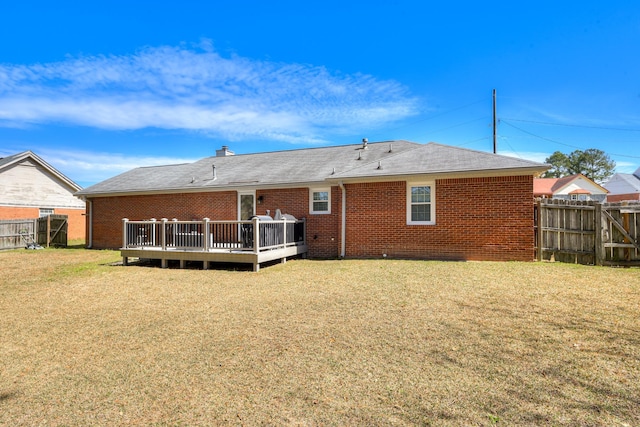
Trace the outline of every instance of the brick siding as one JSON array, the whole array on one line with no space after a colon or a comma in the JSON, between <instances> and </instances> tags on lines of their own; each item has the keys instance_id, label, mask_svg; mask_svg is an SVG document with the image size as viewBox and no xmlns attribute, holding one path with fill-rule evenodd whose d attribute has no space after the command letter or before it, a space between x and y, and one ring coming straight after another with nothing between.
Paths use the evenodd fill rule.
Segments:
<instances>
[{"instance_id":1,"label":"brick siding","mask_svg":"<svg viewBox=\"0 0 640 427\"><path fill-rule=\"evenodd\" d=\"M331 187L331 214L309 214L309 201L310 189L306 188L263 190L257 191L256 198L263 197L263 203L257 205L256 210L257 214L266 214L266 210L270 210L271 217L275 215L276 209L280 209L283 214L290 214L299 219L306 218L307 238L309 250L308 256L315 258L335 258L339 256L340 246L340 191L338 187Z\"/></svg>"},{"instance_id":2,"label":"brick siding","mask_svg":"<svg viewBox=\"0 0 640 427\"><path fill-rule=\"evenodd\" d=\"M185 193L154 195L126 196L92 198L92 209L93 231L92 247L97 249L118 248L122 246L122 219L127 218L131 220L147 220L153 218L159 219L163 218L183 220L200 220L207 217L213 220L236 220L237 194L234 190L229 192L193 193Z\"/></svg>"},{"instance_id":3,"label":"brick siding","mask_svg":"<svg viewBox=\"0 0 640 427\"><path fill-rule=\"evenodd\" d=\"M611 203L615 202L630 201L640 200L640 193L628 193L630 194L611 195L607 195L606 201Z\"/></svg>"},{"instance_id":4,"label":"brick siding","mask_svg":"<svg viewBox=\"0 0 640 427\"><path fill-rule=\"evenodd\" d=\"M68 215L68 222L67 237L69 240L76 239L85 239L86 235L85 216L85 209L54 208L54 214L64 215ZM14 207L0 206L0 219L22 219L39 218L39 208L33 207Z\"/></svg>"},{"instance_id":5,"label":"brick siding","mask_svg":"<svg viewBox=\"0 0 640 427\"><path fill-rule=\"evenodd\" d=\"M389 257L402 258L461 260L533 260L534 250L532 188L532 176L450 179L435 180L436 212L435 225L406 225L406 183L402 181L385 183L368 183L347 185L347 239L346 256L360 258L382 258L384 253Z\"/></svg>"},{"instance_id":6,"label":"brick siding","mask_svg":"<svg viewBox=\"0 0 640 427\"><path fill-rule=\"evenodd\" d=\"M441 179L436 181L436 225L406 225L406 185L405 181L374 183L346 184L347 208L346 256L352 258L380 258L384 254L392 258L467 260L534 260L533 203L533 176ZM214 220L237 220L237 192L221 192L93 198L93 248L119 248L122 241L122 217L136 220L165 217L169 219L190 220L208 217ZM307 221L307 238L310 258L334 258L340 255L341 196L340 187L334 186L331 190L331 214L309 214L309 188L257 190L255 198L263 201L256 205L256 213L264 215L269 210L272 217L277 209Z\"/></svg>"},{"instance_id":7,"label":"brick siding","mask_svg":"<svg viewBox=\"0 0 640 427\"><path fill-rule=\"evenodd\" d=\"M187 193L160 195L104 197L91 199L93 204L93 248L102 249L110 248L115 249L122 246L122 219L141 220L154 218L159 219L163 218L185 220L200 220L205 217L215 220L237 220L237 193L233 191L206 193ZM309 242L309 257L334 258L339 256L340 193L338 187L333 187L331 214L309 215L309 188L301 188L266 190L257 190L256 200L262 197L262 203L256 203L256 214L263 215L269 210L272 217L276 214L276 208L299 219L307 218L307 238Z\"/></svg>"}]
</instances>

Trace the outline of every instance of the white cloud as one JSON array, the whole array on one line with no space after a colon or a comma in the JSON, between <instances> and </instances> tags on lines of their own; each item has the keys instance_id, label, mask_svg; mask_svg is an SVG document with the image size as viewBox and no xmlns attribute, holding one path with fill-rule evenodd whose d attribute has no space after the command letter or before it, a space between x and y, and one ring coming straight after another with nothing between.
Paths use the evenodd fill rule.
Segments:
<instances>
[{"instance_id":1,"label":"white cloud","mask_svg":"<svg viewBox=\"0 0 640 427\"><path fill-rule=\"evenodd\" d=\"M198 158L160 156L127 155L118 153L110 153L91 151L63 149L42 147L13 147L13 149L0 148L0 158L31 149L36 154L57 170L81 186L88 186L132 169L140 167L189 163L199 160Z\"/></svg>"},{"instance_id":2,"label":"white cloud","mask_svg":"<svg viewBox=\"0 0 640 427\"><path fill-rule=\"evenodd\" d=\"M635 172L638 168L640 164L627 161L616 161L616 167L615 171L618 173L624 173L631 174Z\"/></svg>"},{"instance_id":3,"label":"white cloud","mask_svg":"<svg viewBox=\"0 0 640 427\"><path fill-rule=\"evenodd\" d=\"M380 80L365 74L344 75L331 72L322 67L300 64L284 64L233 56L226 59L205 44L204 49L189 49L181 47L164 47L148 48L129 56L95 56L75 58L56 63L29 65L0 65L0 126L58 123L108 129L132 130L152 127L196 131L231 139L239 139L256 137L291 142L321 143L326 132L359 132L364 128L374 128L417 114L418 102L405 87L392 80Z\"/></svg>"},{"instance_id":4,"label":"white cloud","mask_svg":"<svg viewBox=\"0 0 640 427\"><path fill-rule=\"evenodd\" d=\"M199 159L174 157L150 156L136 156L113 153L108 153L41 148L36 153L52 166L81 185L89 185L104 180L113 176L138 167L188 163L193 162Z\"/></svg>"}]
</instances>

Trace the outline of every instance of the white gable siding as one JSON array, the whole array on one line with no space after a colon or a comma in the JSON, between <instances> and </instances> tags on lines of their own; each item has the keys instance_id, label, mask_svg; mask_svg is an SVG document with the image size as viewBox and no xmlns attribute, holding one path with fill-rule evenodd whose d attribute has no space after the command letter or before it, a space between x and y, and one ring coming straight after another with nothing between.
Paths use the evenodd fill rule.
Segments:
<instances>
[{"instance_id":1,"label":"white gable siding","mask_svg":"<svg viewBox=\"0 0 640 427\"><path fill-rule=\"evenodd\" d=\"M619 173L613 175L609 181L604 185L607 190L609 190L609 195L628 194L636 193L640 192L640 179L631 174L617 174Z\"/></svg>"},{"instance_id":2,"label":"white gable siding","mask_svg":"<svg viewBox=\"0 0 640 427\"><path fill-rule=\"evenodd\" d=\"M585 190L594 195L603 194L607 194L604 190L590 182L580 177L579 177L566 186L555 193L557 195L568 195L577 190Z\"/></svg>"},{"instance_id":3,"label":"white gable siding","mask_svg":"<svg viewBox=\"0 0 640 427\"><path fill-rule=\"evenodd\" d=\"M23 161L0 172L0 205L9 206L22 206L48 208L85 208L85 203L73 195L74 189L59 180L45 169L29 159Z\"/></svg>"}]
</instances>

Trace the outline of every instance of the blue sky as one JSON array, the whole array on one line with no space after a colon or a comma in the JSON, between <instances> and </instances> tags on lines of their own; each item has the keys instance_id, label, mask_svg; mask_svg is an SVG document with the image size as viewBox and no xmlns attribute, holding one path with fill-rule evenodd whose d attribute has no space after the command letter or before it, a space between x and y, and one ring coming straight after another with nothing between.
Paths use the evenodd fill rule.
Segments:
<instances>
[{"instance_id":1,"label":"blue sky","mask_svg":"<svg viewBox=\"0 0 640 427\"><path fill-rule=\"evenodd\" d=\"M597 148L609 154L618 164L617 172L629 173L640 167L640 1L437 2L419 1L170 1L51 2L27 1L2 3L0 10L0 157L30 149L83 187L135 167L191 161L215 154L215 150L227 144L236 154L353 143L401 139L424 143L433 142L492 152L492 89L497 89L498 153L542 161L555 151Z\"/></svg>"}]
</instances>

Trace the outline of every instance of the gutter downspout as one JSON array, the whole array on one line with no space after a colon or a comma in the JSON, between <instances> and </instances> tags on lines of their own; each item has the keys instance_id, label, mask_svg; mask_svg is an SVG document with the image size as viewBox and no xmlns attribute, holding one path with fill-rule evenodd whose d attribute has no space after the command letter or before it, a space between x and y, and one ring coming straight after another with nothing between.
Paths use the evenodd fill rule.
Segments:
<instances>
[{"instance_id":1,"label":"gutter downspout","mask_svg":"<svg viewBox=\"0 0 640 427\"><path fill-rule=\"evenodd\" d=\"M87 201L88 213L89 218L88 219L88 224L89 222L87 233L88 231L87 242L87 249L92 249L92 245L93 223L93 211L92 200L88 199Z\"/></svg>"},{"instance_id":2,"label":"gutter downspout","mask_svg":"<svg viewBox=\"0 0 640 427\"><path fill-rule=\"evenodd\" d=\"M344 259L346 254L346 189L342 181L340 181L339 186L341 190L342 207L341 212L341 243L340 258Z\"/></svg>"}]
</instances>

